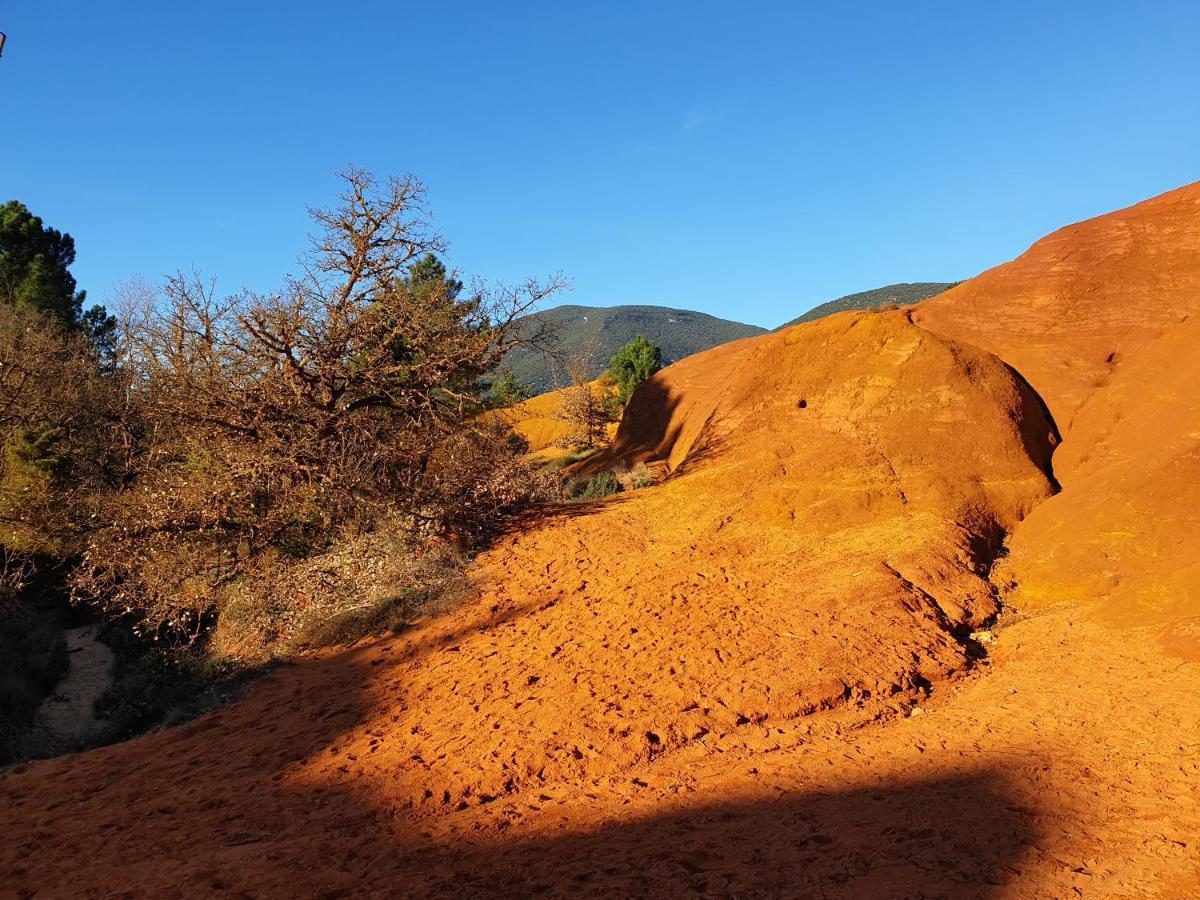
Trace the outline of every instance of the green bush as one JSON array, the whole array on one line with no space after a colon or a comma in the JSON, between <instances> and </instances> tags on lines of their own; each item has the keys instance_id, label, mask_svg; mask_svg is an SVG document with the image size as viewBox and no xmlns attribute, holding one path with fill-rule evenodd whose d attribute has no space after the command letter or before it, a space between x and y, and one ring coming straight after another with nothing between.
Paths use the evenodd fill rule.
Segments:
<instances>
[{"instance_id":1,"label":"green bush","mask_svg":"<svg viewBox=\"0 0 1200 900\"><path fill-rule=\"evenodd\" d=\"M571 481L568 486L568 496L573 500L584 501L600 499L623 491L624 489L619 478L612 472L606 471L590 476L582 476Z\"/></svg>"},{"instance_id":2,"label":"green bush","mask_svg":"<svg viewBox=\"0 0 1200 900\"><path fill-rule=\"evenodd\" d=\"M511 369L505 369L491 384L485 395L485 400L490 407L503 408L515 405L533 396L533 389L516 378Z\"/></svg>"}]
</instances>

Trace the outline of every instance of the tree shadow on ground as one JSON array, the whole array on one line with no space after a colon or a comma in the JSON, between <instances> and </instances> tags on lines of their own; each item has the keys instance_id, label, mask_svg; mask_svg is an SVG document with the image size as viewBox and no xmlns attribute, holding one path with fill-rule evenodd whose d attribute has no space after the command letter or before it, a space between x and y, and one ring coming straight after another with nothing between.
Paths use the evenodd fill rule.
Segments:
<instances>
[{"instance_id":1,"label":"tree shadow on ground","mask_svg":"<svg viewBox=\"0 0 1200 900\"><path fill-rule=\"evenodd\" d=\"M654 377L636 389L624 411L612 444L603 451L583 461L580 472L591 473L620 466L628 466L640 461L666 459L680 434L681 425L672 423L673 415L681 400L680 396L672 393L660 377Z\"/></svg>"},{"instance_id":2,"label":"tree shadow on ground","mask_svg":"<svg viewBox=\"0 0 1200 900\"><path fill-rule=\"evenodd\" d=\"M547 526L554 522L584 517L615 505L621 505L631 498L626 491L598 499L555 502L542 504L523 511L511 517L500 525L492 535L495 539L528 533L534 529Z\"/></svg>"},{"instance_id":3,"label":"tree shadow on ground","mask_svg":"<svg viewBox=\"0 0 1200 900\"><path fill-rule=\"evenodd\" d=\"M542 896L887 897L987 897L1017 876L1038 835L1019 791L1001 768L937 772L928 779L847 784L833 768L818 783L799 791L774 789L745 758L726 772L738 795L677 793L669 784L632 790L557 783L551 793L570 796L571 809L542 797L536 786L496 799L473 797L469 804L411 807L406 800L428 773L405 737L420 726L423 698L414 696L405 673L477 635L505 629L538 605L526 602L503 610L476 605L433 629L319 656L278 670L235 704L192 723L115 746L20 768L0 782L0 881L14 896L127 895L506 897ZM594 795L594 810L577 805Z\"/></svg>"},{"instance_id":4,"label":"tree shadow on ground","mask_svg":"<svg viewBox=\"0 0 1200 900\"><path fill-rule=\"evenodd\" d=\"M883 898L929 896L975 898L999 895L1020 873L1023 860L1039 836L1010 784L998 771L981 771L901 784L881 784L712 805L639 821L617 823L598 831L546 841L528 841L463 852L436 851L398 866L396 872L416 895L471 897L508 896L619 896L826 897Z\"/></svg>"}]
</instances>

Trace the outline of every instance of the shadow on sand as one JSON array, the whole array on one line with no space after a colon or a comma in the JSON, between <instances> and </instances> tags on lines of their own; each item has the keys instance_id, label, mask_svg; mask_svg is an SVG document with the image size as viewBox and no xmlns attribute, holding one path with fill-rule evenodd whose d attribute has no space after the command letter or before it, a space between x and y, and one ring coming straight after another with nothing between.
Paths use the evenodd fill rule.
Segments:
<instances>
[{"instance_id":1,"label":"shadow on sand","mask_svg":"<svg viewBox=\"0 0 1200 900\"><path fill-rule=\"evenodd\" d=\"M829 897L886 898L929 896L976 898L997 895L1018 876L1022 860L1036 838L1031 825L1001 774L984 771L904 784L861 786L841 791L781 796L706 806L640 821L618 823L595 832L546 841L520 842L467 852L436 851L397 867L396 874L420 894L449 897L526 896L608 896Z\"/></svg>"},{"instance_id":2,"label":"shadow on sand","mask_svg":"<svg viewBox=\"0 0 1200 900\"><path fill-rule=\"evenodd\" d=\"M782 793L747 769L737 781L746 794L716 803L666 791L645 800L598 796L593 830L553 834L566 826L563 810L531 788L487 808L443 809L441 827L395 801L423 772L405 757L405 734L420 723L419 702L404 688L404 666L427 663L431 652L452 652L470 634L507 627L525 608L480 618L416 642L394 639L279 669L235 705L185 726L99 750L21 767L0 782L0 815L6 838L0 850L0 882L16 897L80 894L143 896L425 896L448 897L598 896L831 897L992 897L1016 877L1037 835L1022 798L1000 768L945 772L921 782L840 785L830 768L832 787ZM507 831L504 807L521 810ZM377 742L387 753L372 757Z\"/></svg>"}]
</instances>

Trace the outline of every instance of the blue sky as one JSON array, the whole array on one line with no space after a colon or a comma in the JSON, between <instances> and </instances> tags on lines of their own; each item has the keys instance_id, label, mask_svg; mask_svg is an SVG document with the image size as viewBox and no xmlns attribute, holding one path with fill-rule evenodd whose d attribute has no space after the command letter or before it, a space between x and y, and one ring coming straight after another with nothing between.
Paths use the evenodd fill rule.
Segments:
<instances>
[{"instance_id":1,"label":"blue sky","mask_svg":"<svg viewBox=\"0 0 1200 900\"><path fill-rule=\"evenodd\" d=\"M497 3L25 2L0 4L0 27L10 38L0 65L0 199L17 198L78 241L76 275L93 300L104 300L115 282L138 273L153 280L182 267L216 275L223 290L270 289L290 270L309 230L305 207L329 203L337 189L334 173L350 161L382 173L414 172L424 180L453 264L467 274L507 281L562 271L574 286L561 303L664 303L772 327L829 298L895 281L962 279L1012 257L1048 230L1200 179L1200 3L1052 3Z\"/></svg>"}]
</instances>

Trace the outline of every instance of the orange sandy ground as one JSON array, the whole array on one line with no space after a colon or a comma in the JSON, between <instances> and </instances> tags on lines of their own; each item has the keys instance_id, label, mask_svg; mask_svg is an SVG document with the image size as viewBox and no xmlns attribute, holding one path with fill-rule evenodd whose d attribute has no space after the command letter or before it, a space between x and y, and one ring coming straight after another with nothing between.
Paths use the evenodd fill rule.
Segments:
<instances>
[{"instance_id":1,"label":"orange sandy ground","mask_svg":"<svg viewBox=\"0 0 1200 900\"><path fill-rule=\"evenodd\" d=\"M189 725L102 750L25 766L0 782L0 884L11 895L178 896L225 892L249 896L829 896L1195 897L1200 889L1200 681L1193 462L1200 432L1173 353L1185 352L1192 326L1175 315L1200 260L1163 251L1200 235L1200 196L1186 189L1116 214L1076 238L1120 279L1140 269L1136 256L1172 260L1179 273L1145 304L1172 310L1155 318L1140 307L1107 382L1055 376L1097 351L1064 335L1026 360L980 325L977 307L950 296L934 323L921 311L839 316L701 353L663 371L633 399L608 460L647 460L671 474L654 488L526 518L479 560L480 598L405 635L307 659L277 671L238 702ZM1063 313L1020 292L1063 268L1063 257L1033 248L997 283L1015 307L1054 319ZM1051 296L1108 310L1114 291L1057 289ZM998 610L997 585L1012 609L989 634L971 636ZM990 570L1004 534L1012 553Z\"/></svg>"},{"instance_id":2,"label":"orange sandy ground","mask_svg":"<svg viewBox=\"0 0 1200 900\"><path fill-rule=\"evenodd\" d=\"M40 764L5 784L3 879L6 894L188 896L218 891L247 896L459 896L584 895L838 896L1191 897L1200 881L1195 828L1200 801L1200 677L1195 666L1164 656L1145 634L1104 630L1071 611L1056 611L1001 631L988 669L936 692L919 716L860 726L856 711L834 711L781 735L765 724L577 783L562 783L435 815L415 815L392 800L410 776L402 775L410 726L398 734L403 669L448 649L441 641L389 641L282 670L236 705L194 724L119 746Z\"/></svg>"}]
</instances>

